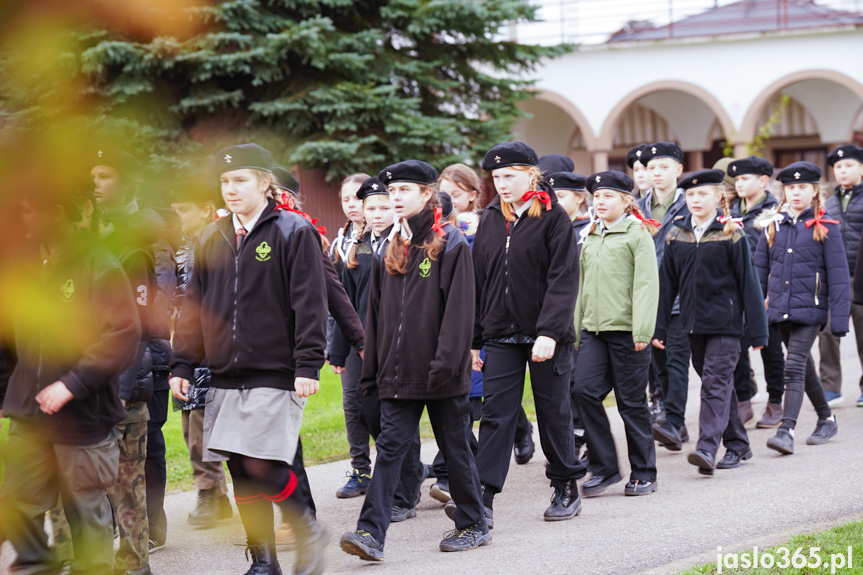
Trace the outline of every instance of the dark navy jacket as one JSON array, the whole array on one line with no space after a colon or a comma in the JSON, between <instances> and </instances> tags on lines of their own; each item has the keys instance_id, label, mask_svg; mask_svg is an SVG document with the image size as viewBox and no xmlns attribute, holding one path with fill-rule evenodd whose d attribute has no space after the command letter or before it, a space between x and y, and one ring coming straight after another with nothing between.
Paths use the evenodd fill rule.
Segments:
<instances>
[{"instance_id":1,"label":"dark navy jacket","mask_svg":"<svg viewBox=\"0 0 863 575\"><path fill-rule=\"evenodd\" d=\"M849 273L855 269L857 252L863 233L863 184L852 188L852 196L846 210L841 210L841 189L838 185L834 190L834 194L827 199L826 210L828 217L840 221L840 227Z\"/></svg>"},{"instance_id":2,"label":"dark navy jacket","mask_svg":"<svg viewBox=\"0 0 863 575\"><path fill-rule=\"evenodd\" d=\"M664 341L673 303L679 293L681 323L685 334L743 336L745 311L746 326L754 347L767 345L768 328L761 289L744 232L737 228L730 234L725 232L722 224L715 218L706 228L700 242L695 239L691 215L682 220L675 221L673 228L667 233L665 254L660 267L660 296L655 337Z\"/></svg>"},{"instance_id":3,"label":"dark navy jacket","mask_svg":"<svg viewBox=\"0 0 863 575\"><path fill-rule=\"evenodd\" d=\"M812 219L813 212L811 208L804 211L796 221L785 211L775 216L778 222L772 246L768 246L766 233L761 235L755 259L762 288L769 298L768 319L770 323L788 321L808 325L825 325L830 311L830 331L838 336L848 332L851 297L850 282L843 244L838 225L829 223L823 224L829 229L824 243L813 240L813 227L806 227L806 221Z\"/></svg>"},{"instance_id":4,"label":"dark navy jacket","mask_svg":"<svg viewBox=\"0 0 863 575\"><path fill-rule=\"evenodd\" d=\"M661 225L654 237L654 241L656 249L658 265L661 271L662 262L666 247L666 237L673 227L674 222L684 219L690 213L686 204L684 191L681 189L676 189L674 201L667 211L661 222ZM639 208L646 219L652 218L652 200L654 192L653 187L637 200ZM680 313L680 301L675 301L671 313L676 315Z\"/></svg>"}]
</instances>

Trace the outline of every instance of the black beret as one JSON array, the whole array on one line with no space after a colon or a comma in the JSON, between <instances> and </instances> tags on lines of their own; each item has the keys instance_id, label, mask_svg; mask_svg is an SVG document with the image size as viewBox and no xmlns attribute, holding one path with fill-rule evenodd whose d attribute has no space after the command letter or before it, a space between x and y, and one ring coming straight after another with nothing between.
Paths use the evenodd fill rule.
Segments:
<instances>
[{"instance_id":1,"label":"black beret","mask_svg":"<svg viewBox=\"0 0 863 575\"><path fill-rule=\"evenodd\" d=\"M276 186L282 189L290 192L296 195L300 194L300 184L296 177L289 171L280 167L273 167L272 172L276 180Z\"/></svg>"},{"instance_id":2,"label":"black beret","mask_svg":"<svg viewBox=\"0 0 863 575\"><path fill-rule=\"evenodd\" d=\"M124 174L135 177L139 176L142 166L138 159L128 152L118 147L106 144L98 148L92 155L92 166L101 165L111 167Z\"/></svg>"},{"instance_id":3,"label":"black beret","mask_svg":"<svg viewBox=\"0 0 863 575\"><path fill-rule=\"evenodd\" d=\"M540 169L542 173L546 174L554 172L572 172L574 169L574 163L572 159L564 155L558 154L549 154L539 158L537 165Z\"/></svg>"},{"instance_id":4,"label":"black beret","mask_svg":"<svg viewBox=\"0 0 863 575\"><path fill-rule=\"evenodd\" d=\"M863 163L863 149L854 145L843 145L832 151L827 157L827 162L829 166L832 166L839 161L846 159L852 159L857 161Z\"/></svg>"},{"instance_id":5,"label":"black beret","mask_svg":"<svg viewBox=\"0 0 863 575\"><path fill-rule=\"evenodd\" d=\"M273 164L273 158L269 151L262 147L254 143L249 143L225 148L219 151L214 158L213 171L217 175L227 172L242 169L254 169L272 172Z\"/></svg>"},{"instance_id":6,"label":"black beret","mask_svg":"<svg viewBox=\"0 0 863 575\"><path fill-rule=\"evenodd\" d=\"M524 143L519 141L513 141L497 145L487 152L482 163L482 169L488 171L500 168L515 166L538 166L538 158L536 153L531 147Z\"/></svg>"},{"instance_id":7,"label":"black beret","mask_svg":"<svg viewBox=\"0 0 863 575\"><path fill-rule=\"evenodd\" d=\"M625 161L629 168L632 169L634 168L634 163L637 161L641 162L645 166L647 161L642 158L647 147L647 144L639 144L630 149L627 153Z\"/></svg>"},{"instance_id":8,"label":"black beret","mask_svg":"<svg viewBox=\"0 0 863 575\"><path fill-rule=\"evenodd\" d=\"M717 169L706 169L693 172L679 182L678 187L687 190L693 188L710 185L714 186L718 185L722 185L725 177L725 171Z\"/></svg>"},{"instance_id":9,"label":"black beret","mask_svg":"<svg viewBox=\"0 0 863 575\"><path fill-rule=\"evenodd\" d=\"M430 185L435 183L438 178L438 172L429 164L425 162L417 160L408 160L388 166L377 175L380 181L388 185L395 182L408 182L423 185Z\"/></svg>"},{"instance_id":10,"label":"black beret","mask_svg":"<svg viewBox=\"0 0 863 575\"><path fill-rule=\"evenodd\" d=\"M442 219L446 219L452 215L454 210L454 207L451 196L447 192L437 191L442 210Z\"/></svg>"},{"instance_id":11,"label":"black beret","mask_svg":"<svg viewBox=\"0 0 863 575\"><path fill-rule=\"evenodd\" d=\"M192 202L196 203L209 202L216 202L218 196L216 188L208 182L204 182L200 177L192 179L175 182L169 185L167 189L167 195L170 203Z\"/></svg>"},{"instance_id":12,"label":"black beret","mask_svg":"<svg viewBox=\"0 0 863 575\"><path fill-rule=\"evenodd\" d=\"M548 174L544 178L554 190L572 190L581 191L586 189L586 177L572 172L562 171Z\"/></svg>"},{"instance_id":13,"label":"black beret","mask_svg":"<svg viewBox=\"0 0 863 575\"><path fill-rule=\"evenodd\" d=\"M374 195L388 195L388 190L386 185L377 177L373 176L363 181L360 186L356 195L359 200L363 201L368 197Z\"/></svg>"},{"instance_id":14,"label":"black beret","mask_svg":"<svg viewBox=\"0 0 863 575\"><path fill-rule=\"evenodd\" d=\"M673 142L668 142L662 141L650 145L646 145L642 151L641 162L646 166L651 159L668 157L676 160L677 162L682 163L684 158L683 152L679 145Z\"/></svg>"},{"instance_id":15,"label":"black beret","mask_svg":"<svg viewBox=\"0 0 863 575\"><path fill-rule=\"evenodd\" d=\"M750 156L746 158L732 161L728 166L728 174L733 177L741 175L750 174L773 176L773 165L767 160L757 156Z\"/></svg>"},{"instance_id":16,"label":"black beret","mask_svg":"<svg viewBox=\"0 0 863 575\"><path fill-rule=\"evenodd\" d=\"M609 189L621 192L627 194L631 194L634 186L634 181L629 176L624 173L616 171L605 171L590 175L586 182L587 190L592 193L600 189Z\"/></svg>"},{"instance_id":17,"label":"black beret","mask_svg":"<svg viewBox=\"0 0 863 575\"><path fill-rule=\"evenodd\" d=\"M775 178L785 185L799 183L806 183L819 184L821 179L822 173L821 168L812 162L804 161L799 161L791 164L785 168L779 171Z\"/></svg>"}]
</instances>

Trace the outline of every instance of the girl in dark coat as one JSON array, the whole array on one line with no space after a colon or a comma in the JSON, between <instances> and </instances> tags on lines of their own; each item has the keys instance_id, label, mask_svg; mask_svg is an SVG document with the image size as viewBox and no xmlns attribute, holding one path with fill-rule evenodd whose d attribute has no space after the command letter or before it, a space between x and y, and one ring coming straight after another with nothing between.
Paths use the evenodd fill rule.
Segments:
<instances>
[{"instance_id":1,"label":"girl in dark coat","mask_svg":"<svg viewBox=\"0 0 863 575\"><path fill-rule=\"evenodd\" d=\"M471 379L470 346L474 300L473 268L468 244L458 229L442 222L436 189L437 171L425 162L411 160L386 167L378 176L387 185L397 219L372 263L361 387L364 395L376 388L381 401L381 432L376 441L377 454L373 475L357 525L357 531L344 533L339 546L347 553L369 561L381 561L395 493L404 459L408 452L423 410L427 409L437 442L445 457L453 480L451 495L457 507L452 515L457 528L445 534L439 546L442 551L462 551L488 544L492 538L482 512L479 478L467 438L470 383Z\"/></svg>"},{"instance_id":2,"label":"girl in dark coat","mask_svg":"<svg viewBox=\"0 0 863 575\"><path fill-rule=\"evenodd\" d=\"M830 320L830 333L839 338L848 332L850 308L850 278L838 221L825 218L818 189L822 169L809 162L796 162L779 172L777 178L784 186L784 198L779 210L767 227L759 242L755 258L762 287L766 296L769 323L777 324L787 349L785 368L785 393L782 423L775 436L769 439L767 446L783 454L791 454L794 450L794 431L805 391L818 414L816 429L807 440L808 445L824 444L836 434L839 428L828 404L810 352L818 332Z\"/></svg>"}]
</instances>

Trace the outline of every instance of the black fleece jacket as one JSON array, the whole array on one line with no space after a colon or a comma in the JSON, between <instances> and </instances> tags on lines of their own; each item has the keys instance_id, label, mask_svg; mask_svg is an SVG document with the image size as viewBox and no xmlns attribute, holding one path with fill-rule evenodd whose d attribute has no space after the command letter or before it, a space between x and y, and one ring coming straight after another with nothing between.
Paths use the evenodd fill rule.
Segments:
<instances>
[{"instance_id":1,"label":"black fleece jacket","mask_svg":"<svg viewBox=\"0 0 863 575\"><path fill-rule=\"evenodd\" d=\"M361 381L362 392L367 395L377 384L380 399L432 400L449 398L467 394L471 386L470 345L474 312L474 282L470 248L461 231L449 224L445 225L442 249L435 260L430 259L422 245L431 238L433 218L431 210L425 210L407 220L412 233L406 274L392 275L387 271L383 261L388 245L386 241L372 261L366 329L366 345Z\"/></svg>"},{"instance_id":2,"label":"black fleece jacket","mask_svg":"<svg viewBox=\"0 0 863 575\"><path fill-rule=\"evenodd\" d=\"M691 216L676 221L666 237L666 249L660 268L660 292L659 309L654 337L664 342L668 323L675 298L680 295L680 316L685 334L743 336L744 316L753 347L767 345L768 330L764 299L745 231L736 227L731 234L723 232L724 225L715 218L706 228L700 242L695 241Z\"/></svg>"},{"instance_id":3,"label":"black fleece jacket","mask_svg":"<svg viewBox=\"0 0 863 575\"><path fill-rule=\"evenodd\" d=\"M530 337L547 336L559 343L574 343L576 339L573 320L579 282L579 268L577 239L569 216L551 191L552 210L542 212L540 218L532 218L525 212L516 225L506 222L501 209L499 196L494 199L481 216L473 248L477 298L475 324L472 349L480 349L485 341L521 333Z\"/></svg>"},{"instance_id":4,"label":"black fleece jacket","mask_svg":"<svg viewBox=\"0 0 863 575\"><path fill-rule=\"evenodd\" d=\"M232 218L226 217L206 228L196 249L194 266L178 321L171 363L173 375L192 381L195 368L206 358L212 374L211 387L238 389L261 387L294 390L294 378L299 377L318 379L326 345L327 289L319 234L301 215L277 209L271 199L259 220L243 241L238 252Z\"/></svg>"},{"instance_id":5,"label":"black fleece jacket","mask_svg":"<svg viewBox=\"0 0 863 575\"><path fill-rule=\"evenodd\" d=\"M119 398L119 374L133 362L141 336L141 327L132 290L126 275L116 258L89 238L79 237L69 241L66 247L49 262L19 270L23 278L43 278L30 284L35 288L30 294L34 301L42 302L39 316L21 311L15 319L15 344L3 353L5 366L0 371L6 375L0 378L0 406L4 416L37 423L47 431L52 441L62 444L85 445L96 443L106 438L113 427L127 416ZM38 392L57 381L62 381L73 395L73 399L54 415L43 414L35 399Z\"/></svg>"},{"instance_id":6,"label":"black fleece jacket","mask_svg":"<svg viewBox=\"0 0 863 575\"><path fill-rule=\"evenodd\" d=\"M345 263L341 273L341 281L348 298L362 322L366 321L368 306L368 295L373 254L372 245L372 233L369 229L357 244L356 254L357 266L349 269ZM331 365L335 366L344 367L347 356L350 352L351 344L345 334L345 329L336 321L338 325L334 328L330 349L329 360ZM333 311L331 307L331 315Z\"/></svg>"}]
</instances>

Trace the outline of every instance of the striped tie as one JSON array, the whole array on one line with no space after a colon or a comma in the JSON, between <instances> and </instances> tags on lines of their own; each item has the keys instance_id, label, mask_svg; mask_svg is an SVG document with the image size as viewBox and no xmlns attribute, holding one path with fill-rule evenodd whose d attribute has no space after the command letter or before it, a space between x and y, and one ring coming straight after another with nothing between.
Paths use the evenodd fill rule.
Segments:
<instances>
[{"instance_id":1,"label":"striped tie","mask_svg":"<svg viewBox=\"0 0 863 575\"><path fill-rule=\"evenodd\" d=\"M236 232L236 246L238 252L242 242L245 237L248 233L244 227L240 227Z\"/></svg>"}]
</instances>

